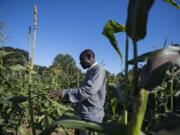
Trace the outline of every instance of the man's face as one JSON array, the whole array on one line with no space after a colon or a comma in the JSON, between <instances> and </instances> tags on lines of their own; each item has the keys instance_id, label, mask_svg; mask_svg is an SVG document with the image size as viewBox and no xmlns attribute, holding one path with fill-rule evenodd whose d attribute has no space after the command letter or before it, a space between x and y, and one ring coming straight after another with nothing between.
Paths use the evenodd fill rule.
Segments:
<instances>
[{"instance_id":1,"label":"man's face","mask_svg":"<svg viewBox=\"0 0 180 135\"><path fill-rule=\"evenodd\" d=\"M84 70L85 69L86 69L90 67L91 65L91 63L87 56L83 55L81 55L80 58L80 63Z\"/></svg>"}]
</instances>

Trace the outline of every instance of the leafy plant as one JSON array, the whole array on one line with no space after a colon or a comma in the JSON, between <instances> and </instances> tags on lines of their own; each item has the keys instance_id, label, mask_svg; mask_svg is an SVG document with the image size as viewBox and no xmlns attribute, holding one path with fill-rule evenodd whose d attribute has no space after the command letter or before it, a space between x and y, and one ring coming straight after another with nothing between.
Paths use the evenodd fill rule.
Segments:
<instances>
[{"instance_id":1,"label":"leafy plant","mask_svg":"<svg viewBox=\"0 0 180 135\"><path fill-rule=\"evenodd\" d=\"M115 33L120 32L125 32L125 26L122 25L114 21L110 20L109 20L104 27L102 34L108 38L111 44L118 54L120 59L121 59L122 62L122 55L119 49L118 44L114 35Z\"/></svg>"},{"instance_id":2,"label":"leafy plant","mask_svg":"<svg viewBox=\"0 0 180 135\"><path fill-rule=\"evenodd\" d=\"M174 1L176 0L162 0L165 2L177 8L178 9L180 9L180 6Z\"/></svg>"}]
</instances>

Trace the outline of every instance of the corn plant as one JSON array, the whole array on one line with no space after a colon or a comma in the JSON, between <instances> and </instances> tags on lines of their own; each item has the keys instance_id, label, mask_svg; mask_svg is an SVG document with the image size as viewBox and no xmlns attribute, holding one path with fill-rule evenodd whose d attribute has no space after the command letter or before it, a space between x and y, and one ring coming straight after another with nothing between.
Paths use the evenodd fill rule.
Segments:
<instances>
[{"instance_id":1,"label":"corn plant","mask_svg":"<svg viewBox=\"0 0 180 135\"><path fill-rule=\"evenodd\" d=\"M147 59L148 58L149 59L147 63L144 67L143 70L144 70L141 75L141 87L142 87L153 92L149 92L152 93L156 96L153 96L158 99L154 100L157 102L155 106L157 109L157 110L154 114L156 122L163 119L168 111L167 102L168 104L168 100L171 96L170 104L172 101L172 95L170 95L172 86L172 78L171 76L169 87L170 85L169 91L168 88L167 82L163 82L163 84L161 87L157 87L158 85L160 85L162 81L165 81L165 76L166 74L165 73L169 64L174 64L178 66L180 65L179 58L179 48L180 50L179 46L169 46L169 47L153 51L154 52L149 52L140 56L138 60L141 61L143 61ZM159 112L157 111L161 111L161 115ZM164 117L159 117L159 116L163 116ZM171 109L171 105L172 105L171 103L170 107ZM154 89L155 87L158 88ZM147 57L150 56L150 58ZM153 110L153 108L150 109ZM151 101L152 103L152 98ZM154 116L150 116L153 117L154 117Z\"/></svg>"},{"instance_id":2,"label":"corn plant","mask_svg":"<svg viewBox=\"0 0 180 135\"><path fill-rule=\"evenodd\" d=\"M125 32L126 29L125 26L118 23L114 21L111 20L107 22L103 30L103 35L107 37L111 44L118 54L121 61L122 61L122 55L118 46L118 43L115 38L114 33L121 32ZM128 49L129 47L128 38L126 35L126 43L125 47L126 45L125 61L125 80L123 81L127 82L125 84L126 86L124 92L128 91L128 85L127 87L128 77L128 62L127 64L128 58ZM124 124L127 125L128 121L128 120L127 104L126 103L122 104L124 105ZM113 101L114 103L116 102L114 101Z\"/></svg>"},{"instance_id":3,"label":"corn plant","mask_svg":"<svg viewBox=\"0 0 180 135\"><path fill-rule=\"evenodd\" d=\"M178 9L180 9L180 5L177 4L175 0L162 0L165 2L177 8Z\"/></svg>"},{"instance_id":4,"label":"corn plant","mask_svg":"<svg viewBox=\"0 0 180 135\"><path fill-rule=\"evenodd\" d=\"M28 99L29 107L30 123L32 130L33 135L37 135L36 134L34 122L33 106L33 105L31 93L32 79L32 73L34 65L34 52L36 44L36 37L37 21L37 7L38 6L34 5L34 20L33 35L33 42L32 46L30 44L29 42L29 47L30 45L32 47L31 49L31 56L29 58L30 62L29 60L29 68L28 66L29 70L28 69L29 73L29 84L28 97L29 101ZM31 30L29 28L29 35L28 37L30 38ZM30 39L28 41L30 42Z\"/></svg>"}]
</instances>

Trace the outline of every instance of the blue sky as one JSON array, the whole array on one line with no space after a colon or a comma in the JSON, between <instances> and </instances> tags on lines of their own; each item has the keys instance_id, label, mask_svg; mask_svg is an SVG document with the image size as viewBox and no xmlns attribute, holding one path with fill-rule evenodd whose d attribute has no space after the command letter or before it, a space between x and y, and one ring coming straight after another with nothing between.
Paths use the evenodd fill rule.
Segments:
<instances>
[{"instance_id":1,"label":"blue sky","mask_svg":"<svg viewBox=\"0 0 180 135\"><path fill-rule=\"evenodd\" d=\"M37 37L37 45L35 51L35 64L46 66L51 65L56 55L60 53L69 54L75 59L78 67L80 67L79 60L79 53L87 48L93 49L96 54L97 61L104 64L106 69L113 73L117 73L124 70L124 66L121 64L117 54L108 41L101 33L106 22L111 19L116 21L121 24L125 24L127 15L127 10L128 0L36 0L38 8ZM180 43L180 10L177 9L165 3L161 0L156 0L150 12L149 17L146 37L138 43L139 54L141 54L151 50L163 47L163 42L167 36L167 44L176 43ZM33 6L34 0L0 0L0 20L5 22L6 26L5 34L9 37L6 45L28 50L27 34L29 25L33 25ZM121 33L116 35L120 46L120 49L124 57L125 47L125 34ZM130 53L129 57L132 58L132 44L130 44Z\"/></svg>"}]
</instances>

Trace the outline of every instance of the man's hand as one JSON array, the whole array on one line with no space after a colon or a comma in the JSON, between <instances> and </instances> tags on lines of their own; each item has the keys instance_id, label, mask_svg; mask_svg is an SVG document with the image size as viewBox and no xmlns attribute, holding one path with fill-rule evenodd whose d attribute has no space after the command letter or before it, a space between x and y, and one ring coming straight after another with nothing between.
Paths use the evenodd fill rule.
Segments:
<instances>
[{"instance_id":1,"label":"man's hand","mask_svg":"<svg viewBox=\"0 0 180 135\"><path fill-rule=\"evenodd\" d=\"M54 90L49 92L49 96L52 98L62 98L62 90Z\"/></svg>"}]
</instances>

